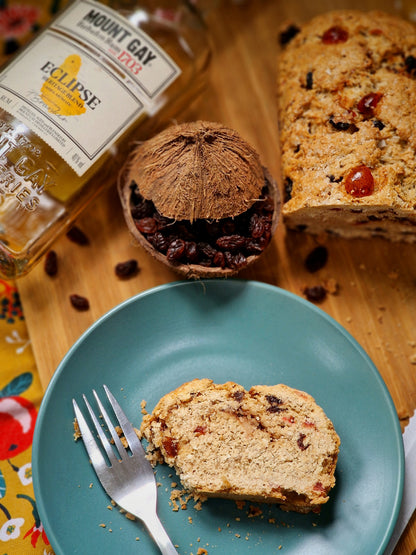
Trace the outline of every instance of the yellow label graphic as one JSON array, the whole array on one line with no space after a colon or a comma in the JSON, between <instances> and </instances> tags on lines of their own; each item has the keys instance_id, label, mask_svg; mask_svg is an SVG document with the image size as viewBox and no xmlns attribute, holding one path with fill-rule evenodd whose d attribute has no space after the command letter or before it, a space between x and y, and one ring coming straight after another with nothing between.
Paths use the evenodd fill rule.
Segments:
<instances>
[{"instance_id":1,"label":"yellow label graphic","mask_svg":"<svg viewBox=\"0 0 416 555\"><path fill-rule=\"evenodd\" d=\"M49 72L49 76L43 84L41 88L41 98L48 108L49 112L57 115L66 116L73 116L85 113L86 109L84 105L84 101L80 93L85 90L84 86L78 80L78 75L81 65L81 57L75 53L66 58L61 65L54 67L51 63L48 68Z\"/></svg>"}]
</instances>

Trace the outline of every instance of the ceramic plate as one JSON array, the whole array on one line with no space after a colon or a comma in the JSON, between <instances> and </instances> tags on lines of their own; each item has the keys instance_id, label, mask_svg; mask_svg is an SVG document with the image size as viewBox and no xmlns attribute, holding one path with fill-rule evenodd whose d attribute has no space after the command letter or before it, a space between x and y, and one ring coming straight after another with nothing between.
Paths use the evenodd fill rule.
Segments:
<instances>
[{"instance_id":1,"label":"ceramic plate","mask_svg":"<svg viewBox=\"0 0 416 555\"><path fill-rule=\"evenodd\" d=\"M219 384L231 379L249 389L250 385L283 383L309 392L332 420L342 442L336 474L337 484L320 515L286 513L274 506L261 505L259 516L249 516L249 505L239 509L234 501L208 500L199 512L190 501L187 510L172 511L170 496L175 475L167 466L158 466L159 496L159 514L181 555L196 555L199 548L206 549L209 555L271 554L275 553L321 555L381 554L392 532L401 502L404 459L401 432L393 403L382 378L365 352L347 332L323 311L303 299L278 288L257 282L234 280L214 280L201 282L179 282L149 290L119 305L96 322L72 347L60 364L49 385L39 412L33 447L33 479L38 508L46 532L57 555L92 554L158 554L141 523L131 521L110 505L90 465L82 442L74 442L72 398L107 383L136 427L141 423L141 403L144 399L150 412L162 395L193 378L209 377Z\"/></svg>"}]
</instances>

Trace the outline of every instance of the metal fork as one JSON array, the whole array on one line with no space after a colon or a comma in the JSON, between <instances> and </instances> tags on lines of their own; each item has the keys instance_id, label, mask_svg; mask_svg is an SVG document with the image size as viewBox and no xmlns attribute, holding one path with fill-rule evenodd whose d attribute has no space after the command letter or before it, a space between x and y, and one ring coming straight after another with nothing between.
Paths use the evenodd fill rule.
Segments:
<instances>
[{"instance_id":1,"label":"metal fork","mask_svg":"<svg viewBox=\"0 0 416 555\"><path fill-rule=\"evenodd\" d=\"M143 447L135 432L131 423L106 385L102 385L129 446L130 453L123 445L108 415L95 390L93 392L101 414L117 449L120 458L117 457L112 446L85 395L83 398L101 443L107 455L110 465L109 466L75 399L72 400L76 417L85 447L95 471L106 493L123 509L140 519L145 525L163 555L178 555L157 514L157 487L154 472L150 462L146 459Z\"/></svg>"}]
</instances>

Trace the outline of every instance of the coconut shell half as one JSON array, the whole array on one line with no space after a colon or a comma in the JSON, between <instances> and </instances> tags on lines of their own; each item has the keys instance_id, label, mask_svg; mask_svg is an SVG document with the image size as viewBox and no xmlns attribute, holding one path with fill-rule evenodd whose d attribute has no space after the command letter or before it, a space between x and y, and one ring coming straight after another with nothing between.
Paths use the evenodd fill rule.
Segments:
<instances>
[{"instance_id":1,"label":"coconut shell half","mask_svg":"<svg viewBox=\"0 0 416 555\"><path fill-rule=\"evenodd\" d=\"M270 219L271 233L273 234L279 221L281 208L279 189L269 173L262 165L258 153L234 131L218 123L199 121L170 127L137 147L132 153L119 175L118 189L126 222L131 233L145 250L177 272L187 277L222 277L236 274L242 267L224 267L169 261L166 255L155 248L138 228L133 214L135 190L144 199L153 205L159 216L175 222L197 223L201 221L219 222L240 217L267 196L269 204L272 198L273 209ZM245 268L259 257L258 253L246 256Z\"/></svg>"}]
</instances>

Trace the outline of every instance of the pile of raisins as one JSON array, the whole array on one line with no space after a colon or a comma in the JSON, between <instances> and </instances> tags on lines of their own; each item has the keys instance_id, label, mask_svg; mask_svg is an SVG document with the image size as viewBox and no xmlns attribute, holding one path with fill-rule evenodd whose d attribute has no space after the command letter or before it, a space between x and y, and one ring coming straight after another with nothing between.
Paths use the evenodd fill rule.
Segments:
<instances>
[{"instance_id":1,"label":"pile of raisins","mask_svg":"<svg viewBox=\"0 0 416 555\"><path fill-rule=\"evenodd\" d=\"M132 183L130 201L131 213L137 229L157 251L165 255L168 261L173 264L194 264L206 267L239 270L247 265L247 257L261 254L271 240L274 205L273 199L267 194L267 188L264 189L260 198L249 210L233 218L226 218L216 221L201 219L196 220L192 223L184 220L178 221L160 215L152 202L143 198L139 192L136 185Z\"/></svg>"}]
</instances>

